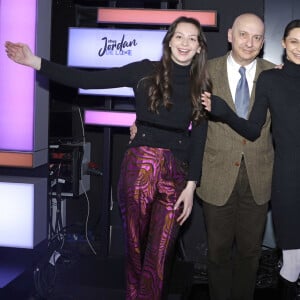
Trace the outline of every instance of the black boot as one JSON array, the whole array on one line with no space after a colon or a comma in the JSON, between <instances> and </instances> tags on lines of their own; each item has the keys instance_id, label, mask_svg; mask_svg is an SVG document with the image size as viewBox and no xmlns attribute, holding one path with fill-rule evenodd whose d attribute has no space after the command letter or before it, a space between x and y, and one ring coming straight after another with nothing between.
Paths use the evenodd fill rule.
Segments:
<instances>
[{"instance_id":1,"label":"black boot","mask_svg":"<svg viewBox=\"0 0 300 300\"><path fill-rule=\"evenodd\" d=\"M279 286L280 300L296 300L297 294L297 282L291 282L280 276L279 277Z\"/></svg>"}]
</instances>

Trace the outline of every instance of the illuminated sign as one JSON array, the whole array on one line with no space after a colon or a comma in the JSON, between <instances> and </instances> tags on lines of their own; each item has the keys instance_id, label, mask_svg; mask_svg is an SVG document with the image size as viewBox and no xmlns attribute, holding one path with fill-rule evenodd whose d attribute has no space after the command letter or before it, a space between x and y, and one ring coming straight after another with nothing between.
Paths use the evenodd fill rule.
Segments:
<instances>
[{"instance_id":1,"label":"illuminated sign","mask_svg":"<svg viewBox=\"0 0 300 300\"><path fill-rule=\"evenodd\" d=\"M129 63L141 60L147 58L155 61L160 60L162 53L162 41L167 30L140 30L136 29L132 30L85 28L69 28L68 56L68 65L73 67L96 68L106 68L119 67ZM132 88L124 87L119 88L105 89L79 89L79 94L131 97L134 96Z\"/></svg>"},{"instance_id":2,"label":"illuminated sign","mask_svg":"<svg viewBox=\"0 0 300 300\"><path fill-rule=\"evenodd\" d=\"M133 112L122 112L102 111L86 110L84 113L84 118L85 124L89 125L110 126L128 127L132 125L134 122L136 118L136 114Z\"/></svg>"},{"instance_id":3,"label":"illuminated sign","mask_svg":"<svg viewBox=\"0 0 300 300\"><path fill-rule=\"evenodd\" d=\"M117 8L98 8L98 17L97 19L99 23L132 24L164 25L168 25L172 23L175 19L182 16L191 17L196 19L200 22L203 27L217 27L217 12L209 10L210 11L183 10L175 10L169 9L165 10L161 9L139 9Z\"/></svg>"},{"instance_id":4,"label":"illuminated sign","mask_svg":"<svg viewBox=\"0 0 300 300\"><path fill-rule=\"evenodd\" d=\"M109 29L87 28L69 28L68 55L68 66L91 68L104 68L119 67L129 63L141 60L147 58L151 60L158 60L161 58L162 50L162 40L166 32L165 30L141 30Z\"/></svg>"},{"instance_id":5,"label":"illuminated sign","mask_svg":"<svg viewBox=\"0 0 300 300\"><path fill-rule=\"evenodd\" d=\"M133 88L123 87L121 88L102 89L79 89L79 93L81 94L90 95L94 95L111 96L130 97L134 97Z\"/></svg>"},{"instance_id":6,"label":"illuminated sign","mask_svg":"<svg viewBox=\"0 0 300 300\"><path fill-rule=\"evenodd\" d=\"M133 124L136 119L136 113L134 112L120 112L113 111L85 110L84 115L84 123L88 125L108 126L129 127ZM189 128L190 130L191 128L191 124Z\"/></svg>"}]
</instances>

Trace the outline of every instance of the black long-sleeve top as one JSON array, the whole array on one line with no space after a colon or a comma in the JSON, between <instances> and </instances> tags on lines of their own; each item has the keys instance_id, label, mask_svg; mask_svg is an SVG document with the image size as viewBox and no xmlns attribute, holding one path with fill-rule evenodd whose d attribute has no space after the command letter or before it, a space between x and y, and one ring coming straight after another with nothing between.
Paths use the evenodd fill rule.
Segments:
<instances>
[{"instance_id":1,"label":"black long-sleeve top","mask_svg":"<svg viewBox=\"0 0 300 300\"><path fill-rule=\"evenodd\" d=\"M207 127L207 121L203 120L199 125L192 127L191 132L188 130L191 120L192 108L190 92L190 66L182 66L172 63L172 71L171 76L172 88L171 101L173 107L169 110L162 106L159 107L159 114L150 112L148 108L148 90L146 77L153 73L156 63L147 60L131 63L122 67L103 70L91 71L86 71L68 67L42 59L41 70L39 71L50 79L65 85L78 88L89 89L97 89L123 87L132 87L135 95L137 119L141 121L142 126L138 124L138 132L133 141L127 147L148 146L170 149L179 160L187 162L189 165L187 180L199 181L201 174L203 153L206 139ZM149 126L149 124L156 124L159 126Z\"/></svg>"}]
</instances>

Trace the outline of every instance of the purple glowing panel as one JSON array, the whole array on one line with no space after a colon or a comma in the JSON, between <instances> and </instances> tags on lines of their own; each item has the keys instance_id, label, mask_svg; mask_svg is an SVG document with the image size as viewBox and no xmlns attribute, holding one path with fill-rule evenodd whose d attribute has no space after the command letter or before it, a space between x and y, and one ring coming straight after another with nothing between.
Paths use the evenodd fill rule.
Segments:
<instances>
[{"instance_id":1,"label":"purple glowing panel","mask_svg":"<svg viewBox=\"0 0 300 300\"><path fill-rule=\"evenodd\" d=\"M88 125L108 126L129 127L131 126L136 119L136 114L133 112L122 112L102 111L86 110L84 113L84 123ZM189 129L191 129L191 125L190 124Z\"/></svg>"},{"instance_id":2,"label":"purple glowing panel","mask_svg":"<svg viewBox=\"0 0 300 300\"><path fill-rule=\"evenodd\" d=\"M84 114L85 124L89 125L110 126L128 127L132 125L136 118L136 114L132 112L120 112L102 111L98 111L86 110Z\"/></svg>"},{"instance_id":3,"label":"purple glowing panel","mask_svg":"<svg viewBox=\"0 0 300 300\"><path fill-rule=\"evenodd\" d=\"M132 88L126 87L122 87L120 88L101 89L79 89L79 94L92 95L113 96L126 97L134 97L134 93Z\"/></svg>"},{"instance_id":4,"label":"purple glowing panel","mask_svg":"<svg viewBox=\"0 0 300 300\"><path fill-rule=\"evenodd\" d=\"M0 0L0 44L2 48L0 52L0 88L1 92L0 97L0 150L25 151L33 151L33 141L34 123L33 119L34 103L34 70L15 64L6 57L5 51L3 51L3 46L6 40L17 42L21 41L27 43L35 52L35 46L36 4L37 0L28 0L24 1L16 0Z\"/></svg>"}]
</instances>

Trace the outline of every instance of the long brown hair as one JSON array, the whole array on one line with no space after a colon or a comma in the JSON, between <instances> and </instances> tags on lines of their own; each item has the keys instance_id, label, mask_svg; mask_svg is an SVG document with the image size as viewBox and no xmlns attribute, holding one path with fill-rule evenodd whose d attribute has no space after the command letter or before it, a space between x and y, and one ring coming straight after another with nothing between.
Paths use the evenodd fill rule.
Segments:
<instances>
[{"instance_id":1,"label":"long brown hair","mask_svg":"<svg viewBox=\"0 0 300 300\"><path fill-rule=\"evenodd\" d=\"M206 114L201 102L201 94L203 91L207 91L211 92L212 85L207 69L207 46L206 39L199 21L193 18L183 16L176 19L170 26L163 40L163 52L162 57L157 66L156 71L151 78L151 82L149 92L149 110L158 113L158 109L161 104L170 111L173 103L170 101L172 92L171 71L171 50L169 46L169 43L173 36L179 23L190 23L197 27L199 33L198 38L199 45L201 49L200 53L195 54L190 67L191 93L191 100L193 109L192 112L192 121L198 123L199 123Z\"/></svg>"}]
</instances>

